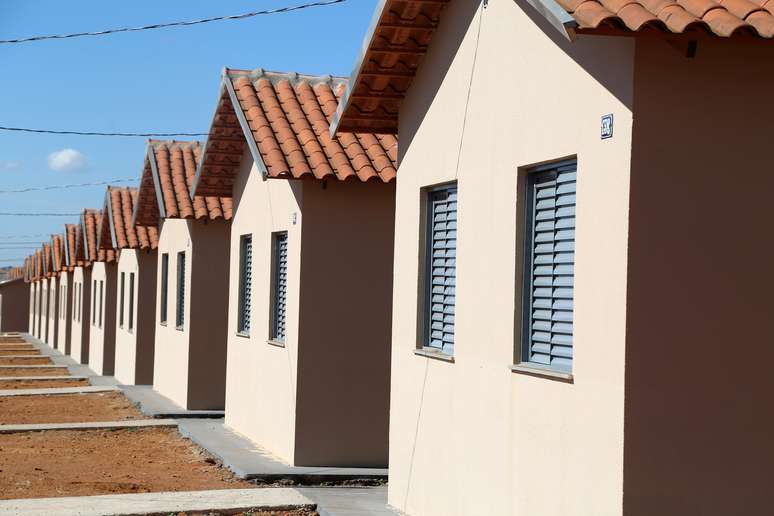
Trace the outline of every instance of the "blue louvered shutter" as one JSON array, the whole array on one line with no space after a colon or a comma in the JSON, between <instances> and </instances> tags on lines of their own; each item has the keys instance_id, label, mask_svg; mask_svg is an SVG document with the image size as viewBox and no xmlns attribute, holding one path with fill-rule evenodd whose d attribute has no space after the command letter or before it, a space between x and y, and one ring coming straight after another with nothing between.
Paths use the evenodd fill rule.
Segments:
<instances>
[{"instance_id":1,"label":"blue louvered shutter","mask_svg":"<svg viewBox=\"0 0 774 516\"><path fill-rule=\"evenodd\" d=\"M539 168L529 175L527 203L528 213L526 285L525 339L527 344L523 351L522 360L562 371L572 371L573 343L573 301L575 234L576 175L577 163L572 161Z\"/></svg>"},{"instance_id":2,"label":"blue louvered shutter","mask_svg":"<svg viewBox=\"0 0 774 516\"><path fill-rule=\"evenodd\" d=\"M273 282L274 282L273 303L272 332L272 339L280 342L284 342L286 334L286 306L287 284L287 268L288 236L287 232L275 233L274 251L275 255L273 259L275 268Z\"/></svg>"},{"instance_id":3,"label":"blue louvered shutter","mask_svg":"<svg viewBox=\"0 0 774 516\"><path fill-rule=\"evenodd\" d=\"M241 258L239 283L238 332L245 334L249 334L250 330L251 299L252 273L252 239L251 235L245 235L241 237L240 254Z\"/></svg>"},{"instance_id":4,"label":"blue louvered shutter","mask_svg":"<svg viewBox=\"0 0 774 516\"><path fill-rule=\"evenodd\" d=\"M167 322L168 292L168 277L169 255L165 252L162 256L161 285L160 322L164 324Z\"/></svg>"},{"instance_id":5,"label":"blue louvered shutter","mask_svg":"<svg viewBox=\"0 0 774 516\"><path fill-rule=\"evenodd\" d=\"M456 272L457 210L457 185L429 191L428 208L428 260L427 275L428 287L427 339L426 345L451 355L454 351L454 335Z\"/></svg>"},{"instance_id":6,"label":"blue louvered shutter","mask_svg":"<svg viewBox=\"0 0 774 516\"><path fill-rule=\"evenodd\" d=\"M176 327L182 329L184 325L185 296L185 252L179 252L177 256L177 294L176 317Z\"/></svg>"}]
</instances>

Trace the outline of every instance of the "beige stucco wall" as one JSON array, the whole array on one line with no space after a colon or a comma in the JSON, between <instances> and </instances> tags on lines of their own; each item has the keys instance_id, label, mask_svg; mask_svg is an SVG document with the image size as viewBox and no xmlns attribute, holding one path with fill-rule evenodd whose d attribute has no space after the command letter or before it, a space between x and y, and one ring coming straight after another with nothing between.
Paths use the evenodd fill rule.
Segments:
<instances>
[{"instance_id":1,"label":"beige stucco wall","mask_svg":"<svg viewBox=\"0 0 774 516\"><path fill-rule=\"evenodd\" d=\"M75 267L73 273L73 308L75 312L71 325L71 342L70 355L78 362L84 364L88 363L89 352L91 311L91 268Z\"/></svg>"},{"instance_id":2,"label":"beige stucco wall","mask_svg":"<svg viewBox=\"0 0 774 516\"><path fill-rule=\"evenodd\" d=\"M120 322L121 296L121 275L124 274L125 281L124 290L124 324L116 326L116 345L115 378L122 383L129 385L149 385L153 383L153 372L156 306L156 251L150 252L129 249L125 249L120 252L117 275L117 287L116 318ZM132 330L129 325L130 282L132 273L134 273L134 295L133 308L134 320Z\"/></svg>"},{"instance_id":3,"label":"beige stucco wall","mask_svg":"<svg viewBox=\"0 0 774 516\"><path fill-rule=\"evenodd\" d=\"M20 279L0 283L0 332L26 332L29 324L30 286L31 285Z\"/></svg>"},{"instance_id":4,"label":"beige stucco wall","mask_svg":"<svg viewBox=\"0 0 774 516\"><path fill-rule=\"evenodd\" d=\"M774 211L770 193L774 190L770 121L774 115L771 93L774 89L774 50L771 46L699 40L694 60L664 42L637 41L635 117L631 189L625 438L624 506L626 515L677 514L728 515L771 513L771 468L774 463L774 414L771 409L774 380L770 367L774 358L771 292L774 280L764 267L774 259L774 246L768 236Z\"/></svg>"},{"instance_id":5,"label":"beige stucco wall","mask_svg":"<svg viewBox=\"0 0 774 516\"><path fill-rule=\"evenodd\" d=\"M29 282L29 299L28 322L28 331L31 335L35 333L35 315L37 307L36 297L37 295L37 282Z\"/></svg>"},{"instance_id":6,"label":"beige stucco wall","mask_svg":"<svg viewBox=\"0 0 774 516\"><path fill-rule=\"evenodd\" d=\"M90 322L89 367L98 374L110 376L114 374L115 356L116 323L117 277L117 267L116 263L94 262L92 269L92 287L96 283L96 290L92 293L96 298L96 304L92 303L92 307L96 307L96 314L92 314Z\"/></svg>"},{"instance_id":7,"label":"beige stucco wall","mask_svg":"<svg viewBox=\"0 0 774 516\"><path fill-rule=\"evenodd\" d=\"M48 278L40 279L40 292L39 327L39 332L37 336L42 341L47 341L48 335L48 305L49 303Z\"/></svg>"},{"instance_id":8,"label":"beige stucco wall","mask_svg":"<svg viewBox=\"0 0 774 516\"><path fill-rule=\"evenodd\" d=\"M623 402L627 232L631 131L631 107L634 41L627 38L582 37L571 46L525 4L507 0L492 0L480 20L479 1L451 2L401 112L400 142L401 160L397 194L393 326L389 503L411 515L519 514L549 516L621 515L623 474ZM575 155L578 160L573 384L510 372L520 344L522 250L521 168ZM422 188L456 180L459 187L455 363L414 355L420 322L419 285L422 253ZM600 141L601 115L615 115L615 138ZM471 80L479 22L481 29L474 76Z\"/></svg>"},{"instance_id":9,"label":"beige stucco wall","mask_svg":"<svg viewBox=\"0 0 774 516\"><path fill-rule=\"evenodd\" d=\"M73 273L64 271L59 274L59 298L58 337L57 335L58 349L65 354L70 354L71 346L72 302L72 291L71 286Z\"/></svg>"},{"instance_id":10,"label":"beige stucco wall","mask_svg":"<svg viewBox=\"0 0 774 516\"><path fill-rule=\"evenodd\" d=\"M47 279L48 298L47 302L48 310L47 330L45 342L54 348L59 348L58 344L59 308L59 281L58 277L52 277Z\"/></svg>"},{"instance_id":11,"label":"beige stucco wall","mask_svg":"<svg viewBox=\"0 0 774 516\"><path fill-rule=\"evenodd\" d=\"M228 288L228 260L230 224L221 220L208 222L176 219L165 219L160 228L156 299L161 299L161 257L163 253L169 253L167 324L162 324L157 313L153 383L154 389L187 409L223 409L225 401L226 347ZM176 329L175 321L177 294L177 252L186 252L184 324L182 329Z\"/></svg>"}]
</instances>

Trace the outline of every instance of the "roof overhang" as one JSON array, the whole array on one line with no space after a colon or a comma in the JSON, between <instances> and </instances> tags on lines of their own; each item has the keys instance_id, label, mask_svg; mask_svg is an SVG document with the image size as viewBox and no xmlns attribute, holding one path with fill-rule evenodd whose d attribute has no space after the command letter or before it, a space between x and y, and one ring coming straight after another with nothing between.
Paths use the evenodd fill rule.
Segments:
<instances>
[{"instance_id":1,"label":"roof overhang","mask_svg":"<svg viewBox=\"0 0 774 516\"><path fill-rule=\"evenodd\" d=\"M166 218L166 212L161 187L157 164L153 147L153 142L149 141L146 147L146 151L141 179L138 189L137 201L134 206L132 216L132 225L157 226L162 219ZM151 182L153 190L151 195L155 200L155 204L146 198L149 194L149 182ZM144 208L149 205L154 207Z\"/></svg>"}]
</instances>

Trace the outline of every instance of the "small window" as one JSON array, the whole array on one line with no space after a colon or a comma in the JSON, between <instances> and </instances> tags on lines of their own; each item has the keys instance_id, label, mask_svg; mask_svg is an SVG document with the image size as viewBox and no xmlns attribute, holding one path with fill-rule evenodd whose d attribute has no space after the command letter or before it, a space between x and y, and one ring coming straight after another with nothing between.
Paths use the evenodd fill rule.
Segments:
<instances>
[{"instance_id":1,"label":"small window","mask_svg":"<svg viewBox=\"0 0 774 516\"><path fill-rule=\"evenodd\" d=\"M430 190L427 199L426 267L425 272L425 335L423 345L449 355L453 355L454 351L456 288L457 201L457 186L456 184Z\"/></svg>"},{"instance_id":2,"label":"small window","mask_svg":"<svg viewBox=\"0 0 774 516\"><path fill-rule=\"evenodd\" d=\"M184 325L185 295L185 252L179 252L177 255L177 278L176 321L176 329L183 329Z\"/></svg>"},{"instance_id":3,"label":"small window","mask_svg":"<svg viewBox=\"0 0 774 516\"><path fill-rule=\"evenodd\" d=\"M99 295L99 328L102 328L103 324L103 317L104 295L104 281L100 280L99 288L100 286Z\"/></svg>"},{"instance_id":4,"label":"small window","mask_svg":"<svg viewBox=\"0 0 774 516\"><path fill-rule=\"evenodd\" d=\"M165 252L162 256L161 264L162 268L161 273L161 285L160 320L161 324L166 324L167 320L168 292L168 277L169 255Z\"/></svg>"},{"instance_id":5,"label":"small window","mask_svg":"<svg viewBox=\"0 0 774 516\"><path fill-rule=\"evenodd\" d=\"M287 232L273 233L272 252L273 250L272 265L272 300L271 334L270 339L277 342L284 342L286 335L286 306L287 284L287 266L288 236Z\"/></svg>"},{"instance_id":6,"label":"small window","mask_svg":"<svg viewBox=\"0 0 774 516\"><path fill-rule=\"evenodd\" d=\"M135 279L135 273L130 273L129 278L129 296L128 307L129 311L128 320L128 328L130 332L134 330L134 301Z\"/></svg>"},{"instance_id":7,"label":"small window","mask_svg":"<svg viewBox=\"0 0 774 516\"><path fill-rule=\"evenodd\" d=\"M237 330L240 334L249 335L250 331L251 301L252 271L251 273L252 259L252 235L243 235L240 239L240 259L239 278L238 321L238 326Z\"/></svg>"},{"instance_id":8,"label":"small window","mask_svg":"<svg viewBox=\"0 0 774 516\"><path fill-rule=\"evenodd\" d=\"M573 307L576 180L577 163L573 160L536 168L527 175L525 240L526 244L524 275L524 308L521 359L525 363L564 372L571 372L573 353Z\"/></svg>"},{"instance_id":9,"label":"small window","mask_svg":"<svg viewBox=\"0 0 774 516\"><path fill-rule=\"evenodd\" d=\"M124 323L124 306L125 284L125 273L121 271L120 280L120 291L119 296L120 294L119 305L119 327L123 329Z\"/></svg>"},{"instance_id":10,"label":"small window","mask_svg":"<svg viewBox=\"0 0 774 516\"><path fill-rule=\"evenodd\" d=\"M79 283L78 287L79 287L78 311L78 323L82 322L82 306L83 301L82 296L82 291L83 283Z\"/></svg>"},{"instance_id":11,"label":"small window","mask_svg":"<svg viewBox=\"0 0 774 516\"><path fill-rule=\"evenodd\" d=\"M97 281L93 279L92 300L92 325L96 324L97 305Z\"/></svg>"}]
</instances>

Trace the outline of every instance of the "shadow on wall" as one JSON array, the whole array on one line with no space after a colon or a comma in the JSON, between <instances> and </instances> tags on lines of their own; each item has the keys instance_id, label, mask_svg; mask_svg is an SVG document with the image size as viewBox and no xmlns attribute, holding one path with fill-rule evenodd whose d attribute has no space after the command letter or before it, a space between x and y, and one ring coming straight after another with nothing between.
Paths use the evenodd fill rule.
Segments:
<instances>
[{"instance_id":1,"label":"shadow on wall","mask_svg":"<svg viewBox=\"0 0 774 516\"><path fill-rule=\"evenodd\" d=\"M624 515L633 516L660 514L700 515L771 514L774 443L774 411L770 410L774 383L774 327L772 323L774 280L769 264L774 263L774 240L768 237L774 214L770 124L774 116L774 104L758 100L771 97L774 86L774 49L761 45L736 45L727 41L701 41L695 60L665 49L662 41L637 41L636 94L631 186L626 359L624 495Z\"/></svg>"}]
</instances>

